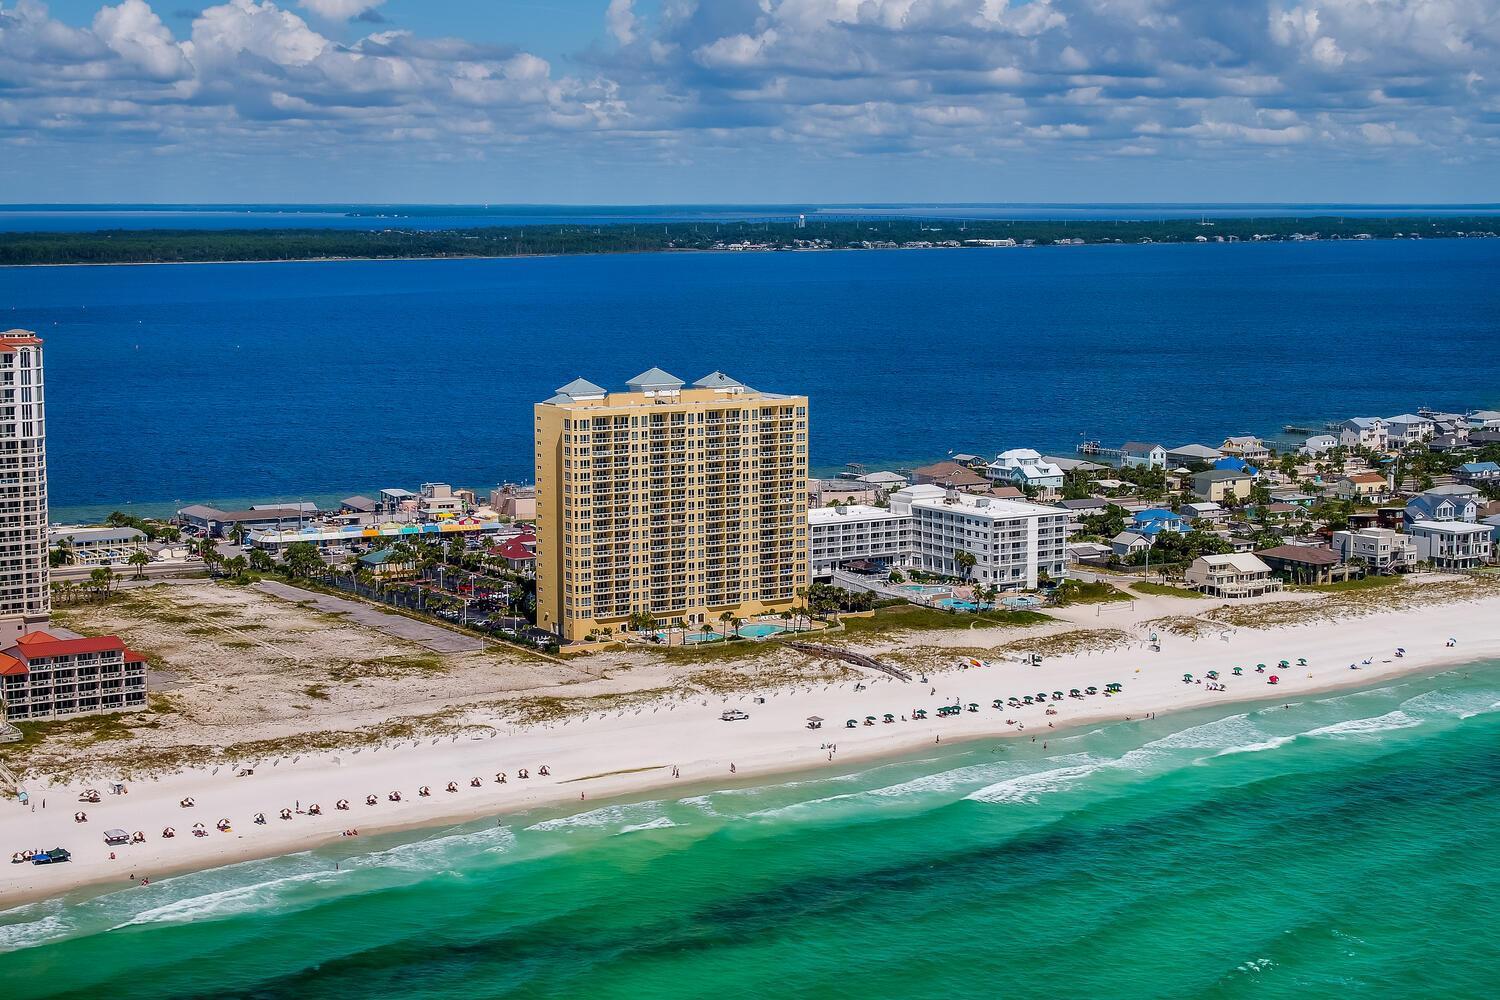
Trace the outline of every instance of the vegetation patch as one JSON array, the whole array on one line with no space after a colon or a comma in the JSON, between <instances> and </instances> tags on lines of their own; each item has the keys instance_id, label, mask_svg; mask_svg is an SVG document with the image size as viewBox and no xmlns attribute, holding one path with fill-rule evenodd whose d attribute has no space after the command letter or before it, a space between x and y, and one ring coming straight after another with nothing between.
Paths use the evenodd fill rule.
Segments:
<instances>
[{"instance_id":1,"label":"vegetation patch","mask_svg":"<svg viewBox=\"0 0 1500 1000\"><path fill-rule=\"evenodd\" d=\"M1131 596L1109 583L1101 581L1088 582L1069 579L1058 585L1054 593L1054 599L1059 606L1065 606L1077 604L1096 604L1131 600Z\"/></svg>"},{"instance_id":2,"label":"vegetation patch","mask_svg":"<svg viewBox=\"0 0 1500 1000\"><path fill-rule=\"evenodd\" d=\"M877 609L870 617L845 619L842 623L843 635L853 638L864 638L908 631L966 629L975 624L993 627L1025 627L1056 620L1050 616L1039 612L1025 610L984 612L975 614L947 611L907 604ZM838 634L829 634L826 639L836 639ZM817 641L823 641L824 636L819 636Z\"/></svg>"},{"instance_id":3,"label":"vegetation patch","mask_svg":"<svg viewBox=\"0 0 1500 1000\"><path fill-rule=\"evenodd\" d=\"M1130 589L1145 594L1175 597L1187 599L1203 599L1203 593L1189 589L1150 582L1137 582L1130 585Z\"/></svg>"},{"instance_id":4,"label":"vegetation patch","mask_svg":"<svg viewBox=\"0 0 1500 1000\"><path fill-rule=\"evenodd\" d=\"M1334 593L1371 590L1398 586L1402 583L1400 577L1371 575L1363 577L1322 584L1292 586L1287 589L1299 591Z\"/></svg>"}]
</instances>

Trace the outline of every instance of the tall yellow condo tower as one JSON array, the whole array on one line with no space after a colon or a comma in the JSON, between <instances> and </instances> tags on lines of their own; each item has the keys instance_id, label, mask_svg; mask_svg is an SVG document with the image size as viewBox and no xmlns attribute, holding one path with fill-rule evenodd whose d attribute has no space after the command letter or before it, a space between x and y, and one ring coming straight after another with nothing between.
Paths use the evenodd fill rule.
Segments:
<instances>
[{"instance_id":1,"label":"tall yellow condo tower","mask_svg":"<svg viewBox=\"0 0 1500 1000\"><path fill-rule=\"evenodd\" d=\"M569 642L627 627L632 617L647 614L662 624L720 627L724 613L739 619L789 610L808 581L808 532L806 512L808 397L756 391L718 371L690 385L655 367L628 381L626 392L611 392L580 378L535 407L538 624Z\"/></svg>"}]
</instances>

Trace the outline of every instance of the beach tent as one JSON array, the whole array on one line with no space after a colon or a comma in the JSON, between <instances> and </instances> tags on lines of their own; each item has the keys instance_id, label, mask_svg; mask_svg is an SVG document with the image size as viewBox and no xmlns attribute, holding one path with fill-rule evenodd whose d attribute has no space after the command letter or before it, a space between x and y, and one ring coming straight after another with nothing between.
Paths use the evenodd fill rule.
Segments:
<instances>
[{"instance_id":1,"label":"beach tent","mask_svg":"<svg viewBox=\"0 0 1500 1000\"><path fill-rule=\"evenodd\" d=\"M103 835L106 843L111 845L129 843L129 836L128 832L115 828L105 830Z\"/></svg>"}]
</instances>

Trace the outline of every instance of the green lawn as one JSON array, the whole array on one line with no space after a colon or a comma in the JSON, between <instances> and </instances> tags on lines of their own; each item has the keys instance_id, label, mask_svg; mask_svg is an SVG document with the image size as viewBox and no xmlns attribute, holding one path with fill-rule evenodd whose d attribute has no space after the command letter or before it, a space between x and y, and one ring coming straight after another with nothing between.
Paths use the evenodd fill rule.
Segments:
<instances>
[{"instance_id":1,"label":"green lawn","mask_svg":"<svg viewBox=\"0 0 1500 1000\"><path fill-rule=\"evenodd\" d=\"M1191 599L1202 599L1203 595L1199 592L1189 589L1149 582L1138 582L1130 585L1131 589L1144 594L1167 596Z\"/></svg>"},{"instance_id":2,"label":"green lawn","mask_svg":"<svg viewBox=\"0 0 1500 1000\"><path fill-rule=\"evenodd\" d=\"M1299 585L1289 588L1301 591L1324 592L1333 592L1356 591L1391 587L1400 585L1401 581L1400 577L1394 576L1367 576L1333 583L1313 585Z\"/></svg>"},{"instance_id":3,"label":"green lawn","mask_svg":"<svg viewBox=\"0 0 1500 1000\"><path fill-rule=\"evenodd\" d=\"M1036 611L996 611L972 613L950 612L908 604L877 609L873 616L862 618L848 618L843 621L844 633L851 636L867 636L899 631L963 629L976 622L986 625L1010 626L1019 627L1051 621L1052 617Z\"/></svg>"}]
</instances>

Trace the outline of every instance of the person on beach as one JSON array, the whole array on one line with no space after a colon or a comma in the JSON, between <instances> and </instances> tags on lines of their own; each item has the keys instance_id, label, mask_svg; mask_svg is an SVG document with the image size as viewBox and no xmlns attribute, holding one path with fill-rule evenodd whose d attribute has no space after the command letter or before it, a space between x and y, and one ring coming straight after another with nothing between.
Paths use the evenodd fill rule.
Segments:
<instances>
[{"instance_id":1,"label":"person on beach","mask_svg":"<svg viewBox=\"0 0 1500 1000\"><path fill-rule=\"evenodd\" d=\"M736 768L735 764L731 762L730 766L730 770L731 774L736 773Z\"/></svg>"}]
</instances>

